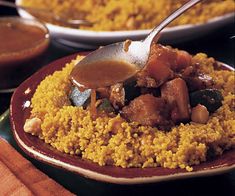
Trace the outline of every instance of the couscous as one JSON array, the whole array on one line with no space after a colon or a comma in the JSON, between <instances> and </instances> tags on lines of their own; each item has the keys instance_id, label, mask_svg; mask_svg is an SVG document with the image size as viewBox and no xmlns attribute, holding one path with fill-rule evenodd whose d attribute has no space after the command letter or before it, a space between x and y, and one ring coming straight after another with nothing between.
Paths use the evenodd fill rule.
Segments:
<instances>
[{"instance_id":1,"label":"couscous","mask_svg":"<svg viewBox=\"0 0 235 196\"><path fill-rule=\"evenodd\" d=\"M119 166L124 168L131 167L155 167L159 166L167 168L182 168L192 172L193 166L201 163L220 155L225 151L235 147L235 105L234 84L235 82L234 71L223 70L219 69L221 65L212 58L208 58L205 54L201 53L191 56L186 52L159 45L155 45L155 50L168 50L187 57L183 60L176 57L179 66L169 68L174 70L174 74L169 77L162 78L156 82L158 76L143 77L148 80L141 80L141 75L136 85L142 88L141 95L136 95L127 103L121 106L119 100L109 98L103 107L101 115L94 117L90 108L90 99L77 104L72 96L71 91L74 85L71 81L70 74L77 62L84 57L79 56L74 60L66 65L61 71L57 71L51 75L46 77L39 85L31 101L31 115L29 120L25 124L25 131L37 136L61 152L87 159L92 161L102 166L109 165ZM190 100L190 106L186 108L186 112L181 113L178 109L182 107L176 104L169 109L164 104L165 109L170 112L170 117L166 118L159 113L155 114L154 118L149 118L149 113L145 111L145 103L150 104L149 99L153 100L162 98L169 103L173 100L168 100L169 97L162 97L165 90L171 85L174 80L181 84L183 79L185 81L189 92L195 93L198 86L191 85L184 77L195 73L195 68L200 77L202 73L207 76L208 81L205 83L200 83L200 89L209 87L217 90L216 92L208 90L205 92L210 94L219 92L222 97L221 104L212 99L211 103L216 104L216 108L207 105L203 103L193 105L193 101ZM135 108L127 108L137 104L132 103L140 100L140 96L143 107L139 107L137 111L138 115L133 115ZM151 87L163 89L163 93L153 92ZM98 98L94 106L98 108L103 100ZM98 96L104 97L104 91L99 91ZM83 95L89 97L89 91L83 91ZM148 111L154 111L150 105ZM197 100L201 95L196 93ZM192 115L195 109L196 117ZM161 88L166 84L165 88ZM158 85L154 87L150 85ZM107 108L111 109L106 111ZM145 72L139 74L145 74Z\"/></svg>"},{"instance_id":2,"label":"couscous","mask_svg":"<svg viewBox=\"0 0 235 196\"><path fill-rule=\"evenodd\" d=\"M171 0L144 0L146 1L140 0L52 0L48 1L44 0L22 0L22 4L26 6L48 9L59 16L68 17L72 19L84 19L94 24L90 26L81 26L80 29L85 29L99 31L131 30L138 29L151 29L158 24L172 12L186 2L188 0L179 0L175 1ZM174 26L188 24L204 23L212 18L234 12L235 3L234 0L208 0L200 3L185 13L184 16L174 21L171 25ZM47 20L50 20L49 16Z\"/></svg>"}]
</instances>

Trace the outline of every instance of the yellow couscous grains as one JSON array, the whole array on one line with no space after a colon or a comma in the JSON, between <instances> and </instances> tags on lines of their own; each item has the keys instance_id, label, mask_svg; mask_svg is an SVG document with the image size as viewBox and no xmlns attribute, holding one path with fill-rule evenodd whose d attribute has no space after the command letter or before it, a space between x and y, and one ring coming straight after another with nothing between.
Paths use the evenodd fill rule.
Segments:
<instances>
[{"instance_id":1,"label":"yellow couscous grains","mask_svg":"<svg viewBox=\"0 0 235 196\"><path fill-rule=\"evenodd\" d=\"M74 155L78 155L85 159L88 159L101 165L113 165L125 168L130 167L155 167L160 166L168 168L182 168L192 172L193 166L207 160L208 149L212 149L215 155L221 155L223 151L235 147L235 100L234 89L235 79L233 71L215 70L213 66L215 59L209 58L204 54L201 53L193 56L193 63L199 62L201 71L209 74L213 79L218 89L220 89L224 97L223 104L218 110L209 117L208 123L204 125L195 123L181 124L175 127L169 132L160 131L156 128L145 126L138 126L136 122L129 123L122 119L120 115L113 117L100 117L95 120L93 120L89 111L79 107L72 106L68 98L68 94L72 84L69 79L69 75L73 67L82 57L78 56L77 59L66 65L61 71L57 71L53 74L45 78L39 85L32 99L32 106L31 117L36 117L42 119L41 132L36 134L47 143L62 152Z\"/></svg>"},{"instance_id":2,"label":"yellow couscous grains","mask_svg":"<svg viewBox=\"0 0 235 196\"><path fill-rule=\"evenodd\" d=\"M138 29L151 29L158 24L172 12L188 1L189 0L176 0L178 1L170 0L129 0L52 0L48 1L44 0L22 0L22 4L26 6L48 9L57 15L65 16L74 19L84 19L93 23L93 26L81 26L81 29L85 29L99 31L131 30ZM204 23L212 18L234 12L235 3L234 0L208 0L200 3L186 12L183 16L171 23L172 26L190 24Z\"/></svg>"}]
</instances>

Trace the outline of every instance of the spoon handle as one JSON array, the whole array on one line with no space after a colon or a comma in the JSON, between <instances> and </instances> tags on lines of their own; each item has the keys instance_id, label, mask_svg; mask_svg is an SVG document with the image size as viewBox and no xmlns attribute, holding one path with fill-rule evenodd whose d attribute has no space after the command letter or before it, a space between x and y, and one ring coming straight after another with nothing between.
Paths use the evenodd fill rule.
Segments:
<instances>
[{"instance_id":1,"label":"spoon handle","mask_svg":"<svg viewBox=\"0 0 235 196\"><path fill-rule=\"evenodd\" d=\"M149 35L145 38L143 42L149 46L150 46L152 42L157 36L162 29L170 23L177 18L187 10L193 6L203 0L191 0L189 1L181 7L175 11L165 19L149 33Z\"/></svg>"}]
</instances>

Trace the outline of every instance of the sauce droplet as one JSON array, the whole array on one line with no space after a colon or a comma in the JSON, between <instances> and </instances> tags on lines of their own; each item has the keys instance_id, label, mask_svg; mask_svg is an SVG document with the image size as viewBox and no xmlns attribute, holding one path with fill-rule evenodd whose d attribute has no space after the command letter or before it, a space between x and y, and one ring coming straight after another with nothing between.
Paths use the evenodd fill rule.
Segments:
<instances>
[{"instance_id":1,"label":"sauce droplet","mask_svg":"<svg viewBox=\"0 0 235 196\"><path fill-rule=\"evenodd\" d=\"M130 46L132 41L130 40L126 40L124 43L124 51L127 52L128 52L129 48L129 46Z\"/></svg>"},{"instance_id":2,"label":"sauce droplet","mask_svg":"<svg viewBox=\"0 0 235 196\"><path fill-rule=\"evenodd\" d=\"M92 118L95 119L97 115L96 102L96 91L93 89L92 88L91 95L91 99L90 110Z\"/></svg>"}]
</instances>

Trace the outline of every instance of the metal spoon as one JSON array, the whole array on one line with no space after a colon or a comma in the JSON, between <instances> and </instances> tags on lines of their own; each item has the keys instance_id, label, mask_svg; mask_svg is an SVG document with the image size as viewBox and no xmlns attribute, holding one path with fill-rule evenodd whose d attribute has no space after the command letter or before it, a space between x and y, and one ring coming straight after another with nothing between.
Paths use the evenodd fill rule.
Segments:
<instances>
[{"instance_id":1,"label":"metal spoon","mask_svg":"<svg viewBox=\"0 0 235 196\"><path fill-rule=\"evenodd\" d=\"M96 50L88 55L76 65L74 69L78 69L83 67L88 64L107 61L118 62L122 61L126 64L130 64L135 65L138 69L142 69L147 63L150 51L150 47L153 41L157 38L160 31L171 22L174 20L187 10L202 0L191 0L178 9L164 20L150 32L148 36L144 40L140 41L122 42L111 44ZM73 80L73 82L78 86L84 86L79 83L79 81ZM123 82L116 80L118 81L113 81L113 85L118 82ZM94 87L100 87L95 84L90 85ZM134 75L130 75L131 78ZM72 77L73 79L73 74Z\"/></svg>"},{"instance_id":2,"label":"metal spoon","mask_svg":"<svg viewBox=\"0 0 235 196\"><path fill-rule=\"evenodd\" d=\"M19 5L14 4L16 3L4 1L0 0L0 5L9 7L14 8L21 9L30 12L30 14L31 14L37 18L45 22L48 22L48 18L50 18L55 21L58 22L63 25L73 27L78 27L81 25L92 26L90 25L94 24L86 20L76 19L70 19L65 16L59 15L54 14L54 13L47 9L30 7Z\"/></svg>"}]
</instances>

